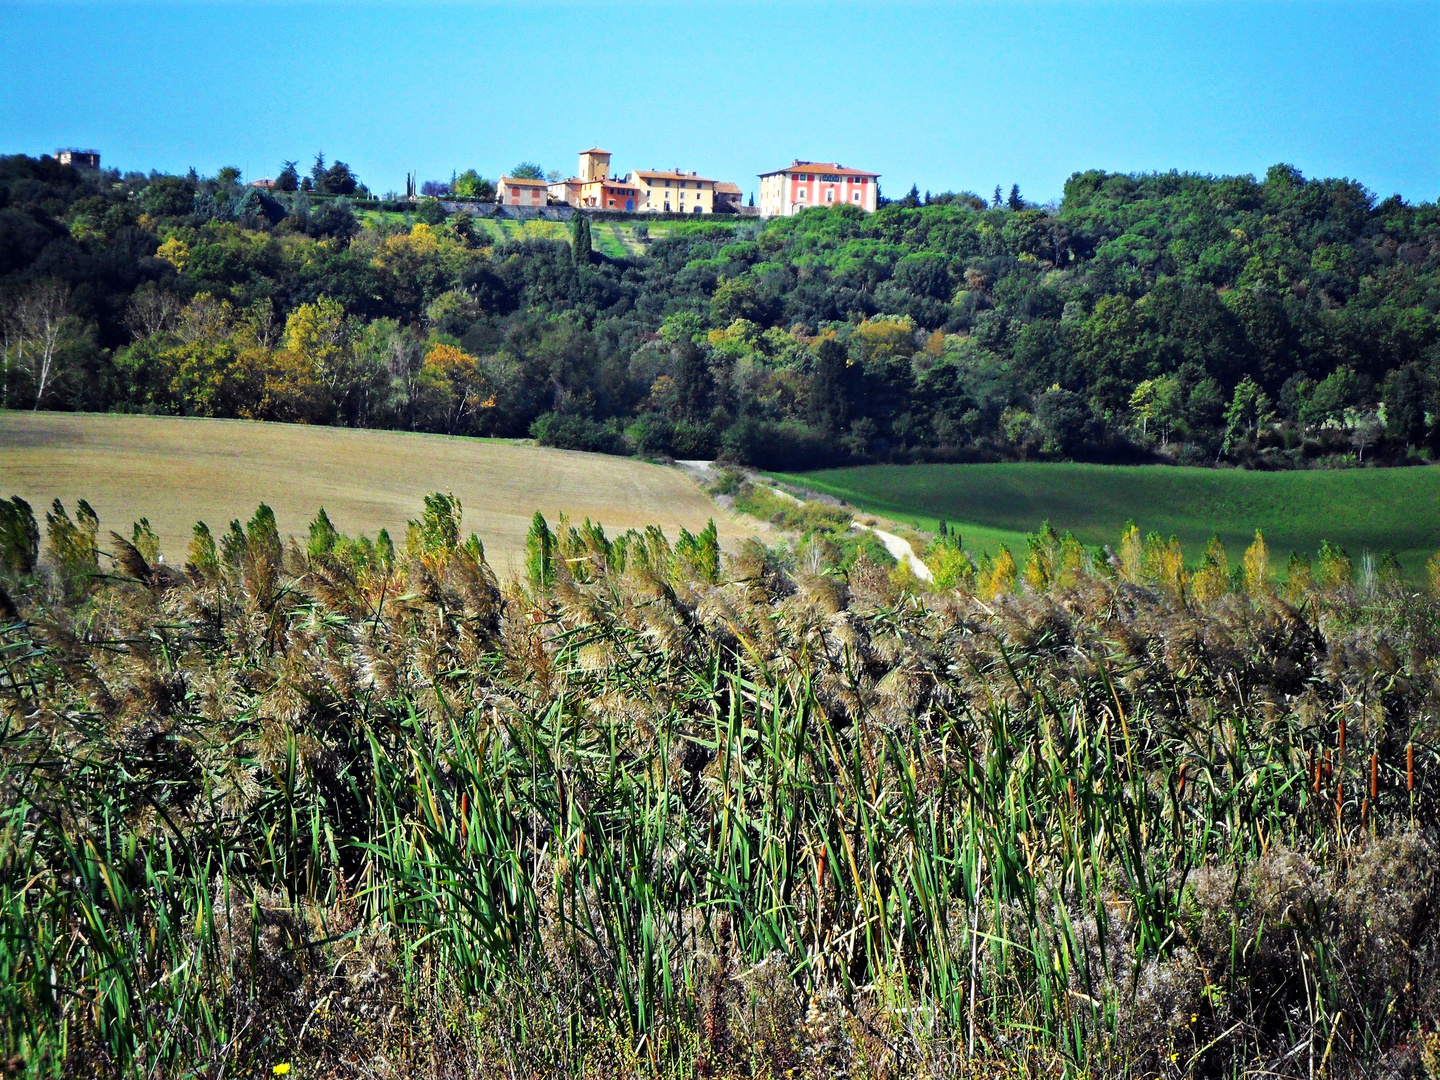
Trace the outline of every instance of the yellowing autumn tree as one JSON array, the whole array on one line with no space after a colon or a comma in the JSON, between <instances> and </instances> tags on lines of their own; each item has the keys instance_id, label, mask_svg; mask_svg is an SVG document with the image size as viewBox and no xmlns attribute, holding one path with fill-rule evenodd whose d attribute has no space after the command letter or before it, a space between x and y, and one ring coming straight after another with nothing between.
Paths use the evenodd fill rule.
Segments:
<instances>
[{"instance_id":1,"label":"yellowing autumn tree","mask_svg":"<svg viewBox=\"0 0 1440 1080\"><path fill-rule=\"evenodd\" d=\"M287 318L283 348L295 357L302 368L308 366L317 380L336 397L347 377L350 364L349 329L343 308L337 301L322 295L315 303L302 305Z\"/></svg>"},{"instance_id":2,"label":"yellowing autumn tree","mask_svg":"<svg viewBox=\"0 0 1440 1080\"><path fill-rule=\"evenodd\" d=\"M177 271L183 272L188 262L190 255L190 250L188 245L183 239L173 237L160 244L156 252L156 257L160 259L171 263Z\"/></svg>"},{"instance_id":3,"label":"yellowing autumn tree","mask_svg":"<svg viewBox=\"0 0 1440 1080\"><path fill-rule=\"evenodd\" d=\"M495 400L485 372L477 358L450 344L435 342L428 347L419 376L422 389L423 411L428 426L452 434L462 433L482 410L495 407Z\"/></svg>"},{"instance_id":4,"label":"yellowing autumn tree","mask_svg":"<svg viewBox=\"0 0 1440 1080\"><path fill-rule=\"evenodd\" d=\"M910 317L879 316L864 321L853 330L852 339L860 345L862 355L865 359L888 358L909 358L916 350L914 324Z\"/></svg>"}]
</instances>

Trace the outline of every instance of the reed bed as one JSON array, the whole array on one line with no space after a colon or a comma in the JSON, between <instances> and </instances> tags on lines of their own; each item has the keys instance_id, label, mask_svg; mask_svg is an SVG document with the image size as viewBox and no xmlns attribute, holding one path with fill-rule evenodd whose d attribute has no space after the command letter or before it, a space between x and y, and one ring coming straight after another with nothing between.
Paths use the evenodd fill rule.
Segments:
<instances>
[{"instance_id":1,"label":"reed bed","mask_svg":"<svg viewBox=\"0 0 1440 1080\"><path fill-rule=\"evenodd\" d=\"M217 536L199 525L182 569L164 562L146 523L104 537L90 508L52 506L44 529L15 501L0 512L0 785L0 1063L35 1076L333 1076L998 1077L1440 1076L1440 871L1436 871L1440 601L1379 568L1357 572L1336 548L1274 580L1259 542L1231 569L1222 547L1188 568L1176 544L1131 533L1103 552L1042 531L1019 561L1005 551L978 567L950 543L932 592L860 558L844 573L754 544L722 561L713 530L668 541L657 529L610 538L593 525L533 523L523 580L498 582L452 497L432 495L402 541L341 537L321 511L307 537L283 543L266 508Z\"/></svg>"}]
</instances>

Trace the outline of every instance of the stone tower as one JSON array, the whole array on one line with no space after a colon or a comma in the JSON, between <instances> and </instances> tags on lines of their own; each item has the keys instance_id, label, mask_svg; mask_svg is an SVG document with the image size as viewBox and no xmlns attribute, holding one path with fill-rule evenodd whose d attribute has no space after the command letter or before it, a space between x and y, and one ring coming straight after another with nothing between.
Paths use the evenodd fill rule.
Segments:
<instances>
[{"instance_id":1,"label":"stone tower","mask_svg":"<svg viewBox=\"0 0 1440 1080\"><path fill-rule=\"evenodd\" d=\"M580 152L577 178L583 181L602 181L608 179L611 153L596 147Z\"/></svg>"}]
</instances>

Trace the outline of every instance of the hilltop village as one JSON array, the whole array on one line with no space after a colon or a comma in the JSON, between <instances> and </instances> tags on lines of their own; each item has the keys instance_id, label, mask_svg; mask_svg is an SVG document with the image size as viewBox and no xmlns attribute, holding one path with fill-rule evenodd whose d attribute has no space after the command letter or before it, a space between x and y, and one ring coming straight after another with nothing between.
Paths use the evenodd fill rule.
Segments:
<instances>
[{"instance_id":1,"label":"hilltop village","mask_svg":"<svg viewBox=\"0 0 1440 1080\"><path fill-rule=\"evenodd\" d=\"M759 175L760 205L744 205L741 186L680 169L634 169L621 176L610 175L611 152L595 147L580 152L576 176L553 180L502 175L496 186L496 202L507 207L538 207L558 205L620 213L746 214L767 217L788 216L812 206L854 205L869 213L877 208L879 174L828 162L794 160L787 166Z\"/></svg>"}]
</instances>

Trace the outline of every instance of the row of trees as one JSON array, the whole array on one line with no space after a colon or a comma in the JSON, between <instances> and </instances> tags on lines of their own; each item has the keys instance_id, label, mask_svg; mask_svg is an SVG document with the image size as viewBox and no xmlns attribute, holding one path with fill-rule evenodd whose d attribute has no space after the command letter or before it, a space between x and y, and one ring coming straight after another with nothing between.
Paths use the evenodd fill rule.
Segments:
<instances>
[{"instance_id":1,"label":"row of trees","mask_svg":"<svg viewBox=\"0 0 1440 1080\"><path fill-rule=\"evenodd\" d=\"M360 213L346 201L242 190L228 170L213 178L79 173L46 159L0 158L0 303L6 316L4 401L13 406L146 409L514 435L607 452L714 456L795 467L834 461L1031 457L1229 461L1271 467L1425 460L1440 434L1440 222L1434 205L1377 200L1353 181L1310 181L1279 165L1263 179L1077 173L1058 207L965 194L909 195L869 216L844 207L766 223L685 223L648 243L642 258L603 255L584 216L566 233L536 222L501 244L484 224L426 202L411 218ZM318 352L291 333L293 319L323 322L330 345ZM37 315L65 298L49 323Z\"/></svg>"},{"instance_id":2,"label":"row of trees","mask_svg":"<svg viewBox=\"0 0 1440 1080\"><path fill-rule=\"evenodd\" d=\"M368 190L359 180L347 164L338 160L327 166L323 152L317 152L314 162L308 175L301 177L296 160L284 161L275 180L275 189L284 192L302 192L326 195L368 195Z\"/></svg>"},{"instance_id":3,"label":"row of trees","mask_svg":"<svg viewBox=\"0 0 1440 1080\"><path fill-rule=\"evenodd\" d=\"M464 199L493 200L496 194L497 181L481 176L475 169L471 168L459 173L453 173L450 181L428 180L423 182L418 193L427 198L455 197ZM537 163L525 161L514 166L508 175L521 179L546 179L547 173ZM551 181L559 179L559 173L551 171L548 176Z\"/></svg>"}]
</instances>

